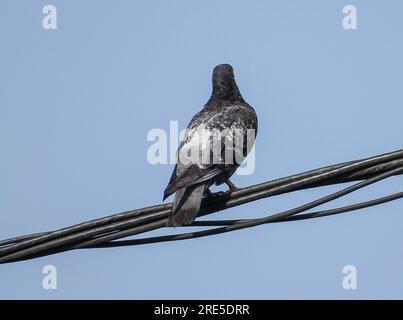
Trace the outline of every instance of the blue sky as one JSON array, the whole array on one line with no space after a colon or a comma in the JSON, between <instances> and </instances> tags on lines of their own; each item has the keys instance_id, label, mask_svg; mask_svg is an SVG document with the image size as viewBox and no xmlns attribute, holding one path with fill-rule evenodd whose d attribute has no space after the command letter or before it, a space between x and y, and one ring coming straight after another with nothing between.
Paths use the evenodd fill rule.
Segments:
<instances>
[{"instance_id":1,"label":"blue sky","mask_svg":"<svg viewBox=\"0 0 403 320\"><path fill-rule=\"evenodd\" d=\"M182 129L209 98L211 91L211 71L216 64L229 63L234 67L238 84L244 97L257 111L260 126L256 146L256 169L254 175L233 177L237 185L245 186L334 163L367 157L402 148L403 88L402 1L187 1L183 0L155 1L14 1L1 1L0 20L1 51L0 68L0 238L51 230L114 213L160 203L173 165L150 165L147 161L147 133L154 128L168 129L170 120L177 120ZM364 210L315 220L269 225L196 240L121 248L74 251L23 262L0 266L0 298L47 299L142 299L226 298L230 299L313 298L403 298L403 215L403 201L396 201ZM215 214L214 218L258 217L293 207L341 188L332 186L267 199ZM394 177L329 204L324 209L401 191L402 177ZM58 11L58 30L42 29L42 7L47 4L54 4ZM342 28L343 6L355 4L358 15L358 30L348 31ZM58 269L58 290L44 290L42 268L50 263ZM358 274L356 291L342 289L343 265L356 266Z\"/></svg>"}]
</instances>

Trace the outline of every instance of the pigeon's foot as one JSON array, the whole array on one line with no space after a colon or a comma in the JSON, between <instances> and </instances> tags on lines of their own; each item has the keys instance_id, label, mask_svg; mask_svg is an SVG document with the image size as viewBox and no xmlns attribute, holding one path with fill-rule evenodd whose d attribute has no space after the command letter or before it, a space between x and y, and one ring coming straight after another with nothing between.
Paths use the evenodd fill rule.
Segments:
<instances>
[{"instance_id":1,"label":"pigeon's foot","mask_svg":"<svg viewBox=\"0 0 403 320\"><path fill-rule=\"evenodd\" d=\"M225 181L225 183L229 188L229 190L227 191L232 192L237 191L241 189L239 188L233 183L232 183L229 179Z\"/></svg>"}]
</instances>

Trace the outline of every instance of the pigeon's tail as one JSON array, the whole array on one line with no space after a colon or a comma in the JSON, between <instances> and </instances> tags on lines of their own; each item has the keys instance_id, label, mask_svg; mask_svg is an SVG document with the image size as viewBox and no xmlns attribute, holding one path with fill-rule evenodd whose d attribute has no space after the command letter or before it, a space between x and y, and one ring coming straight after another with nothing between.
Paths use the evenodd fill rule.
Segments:
<instances>
[{"instance_id":1,"label":"pigeon's tail","mask_svg":"<svg viewBox=\"0 0 403 320\"><path fill-rule=\"evenodd\" d=\"M185 225L192 223L197 216L199 212L203 195L207 185L203 184L194 187L190 187L181 189L175 192L175 197L174 202L172 207L172 211L169 217L167 225L175 227Z\"/></svg>"}]
</instances>

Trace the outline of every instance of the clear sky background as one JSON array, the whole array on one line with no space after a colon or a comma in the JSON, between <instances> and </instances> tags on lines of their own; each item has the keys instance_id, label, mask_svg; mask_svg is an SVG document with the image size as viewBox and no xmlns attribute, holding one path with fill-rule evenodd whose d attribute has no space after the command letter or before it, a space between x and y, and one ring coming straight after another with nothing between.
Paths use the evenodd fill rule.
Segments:
<instances>
[{"instance_id":1,"label":"clear sky background","mask_svg":"<svg viewBox=\"0 0 403 320\"><path fill-rule=\"evenodd\" d=\"M147 133L154 128L169 129L169 120L178 120L182 129L209 98L211 91L211 71L216 64L229 63L234 67L238 84L244 97L257 111L260 125L256 147L256 169L254 175L233 177L236 184L245 186L331 164L402 149L403 89L403 3L399 1L283 1L177 1L77 1L25 1L7 0L0 3L0 239L55 229L118 212L160 203L173 165L150 165L147 161ZM235 298L267 299L272 298L403 298L403 201L398 201L342 215L306 221L267 225L227 234L194 240L121 248L72 251L33 260L0 266L0 298L70 299ZM247 218L272 214L312 200L343 187L333 186L316 190L308 190L267 199L215 214L212 218ZM327 208L365 200L401 191L402 177L394 177L322 207ZM348 32L342 28L342 7L353 3L358 9L358 30ZM42 7L47 4L54 4L58 11L58 30L42 29ZM42 268L50 263L58 270L58 290L42 289ZM343 290L343 265L355 265L358 272L358 290Z\"/></svg>"}]
</instances>

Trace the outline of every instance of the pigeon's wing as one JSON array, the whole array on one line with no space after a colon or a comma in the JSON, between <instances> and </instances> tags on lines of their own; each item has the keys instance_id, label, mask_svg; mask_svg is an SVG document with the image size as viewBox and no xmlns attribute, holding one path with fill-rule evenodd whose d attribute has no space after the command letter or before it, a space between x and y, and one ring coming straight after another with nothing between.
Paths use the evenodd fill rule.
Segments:
<instances>
[{"instance_id":1,"label":"pigeon's wing","mask_svg":"<svg viewBox=\"0 0 403 320\"><path fill-rule=\"evenodd\" d=\"M212 164L192 163L187 164L180 161L178 161L174 169L167 187L164 192L164 199L176 191L183 188L199 184L212 179L218 175L222 172L222 165L218 164L210 163ZM178 155L182 153L187 149L191 149L195 142L191 139L188 141L183 141L179 147L178 151ZM201 159L206 153L211 151L201 148L198 155Z\"/></svg>"},{"instance_id":2,"label":"pigeon's wing","mask_svg":"<svg viewBox=\"0 0 403 320\"><path fill-rule=\"evenodd\" d=\"M213 142L216 137L215 134L226 129L230 137L235 130L240 130L253 129L255 126L255 115L253 109L247 108L243 106L230 105L224 106L217 111L217 109L204 108L202 111L195 115L189 124L184 139L178 149L178 160L168 185L164 193L164 199L179 189L202 183L206 181L211 180L225 171L229 171L234 172L238 164L229 165L225 163L225 149L228 145L225 137L221 137L221 143L217 149L212 150ZM190 162L186 163L181 155L186 155L189 150L194 152L196 150L197 159L192 158Z\"/></svg>"}]
</instances>

